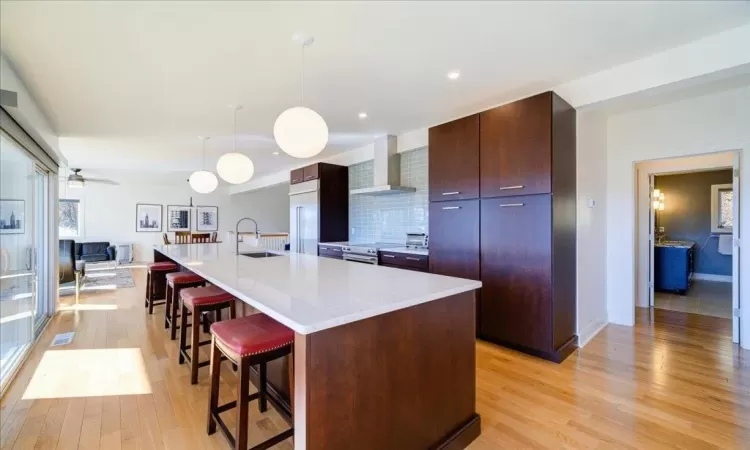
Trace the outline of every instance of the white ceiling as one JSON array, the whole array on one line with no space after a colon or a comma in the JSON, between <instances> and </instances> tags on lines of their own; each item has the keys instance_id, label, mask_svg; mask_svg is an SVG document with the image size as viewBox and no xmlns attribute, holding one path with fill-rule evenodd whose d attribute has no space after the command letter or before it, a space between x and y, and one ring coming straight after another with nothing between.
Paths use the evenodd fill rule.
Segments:
<instances>
[{"instance_id":1,"label":"white ceiling","mask_svg":"<svg viewBox=\"0 0 750 450\"><path fill-rule=\"evenodd\" d=\"M232 146L232 112L226 105L240 103L246 107L238 114L239 149L253 158L258 176L300 164L291 157L271 155L276 149L271 132L277 114L300 101L300 48L290 40L293 33L303 30L315 36L316 42L306 53L305 104L317 110L326 119L332 136L325 154L332 154L371 142L375 135L401 132L427 126L559 85L564 82L676 46L750 21L750 2L463 2L433 1L395 2L40 2L3 0L0 4L0 41L2 49L59 132L61 149L72 167L90 168L89 176L124 176L136 170L162 172L161 176L182 179L202 165L198 135L209 135L209 166ZM445 74L460 69L460 80L448 81ZM363 110L370 116L362 122L356 115Z\"/></svg>"}]
</instances>

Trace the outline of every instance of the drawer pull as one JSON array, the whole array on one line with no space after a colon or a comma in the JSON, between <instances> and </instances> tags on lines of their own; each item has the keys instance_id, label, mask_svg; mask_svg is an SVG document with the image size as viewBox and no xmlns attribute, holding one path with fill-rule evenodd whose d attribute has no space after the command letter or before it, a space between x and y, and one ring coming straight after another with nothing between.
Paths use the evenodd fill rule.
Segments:
<instances>
[{"instance_id":1,"label":"drawer pull","mask_svg":"<svg viewBox=\"0 0 750 450\"><path fill-rule=\"evenodd\" d=\"M414 257L406 257L407 260L418 261L420 261L420 258Z\"/></svg>"},{"instance_id":2,"label":"drawer pull","mask_svg":"<svg viewBox=\"0 0 750 450\"><path fill-rule=\"evenodd\" d=\"M339 248L334 248L331 250L340 252L343 251Z\"/></svg>"},{"instance_id":3,"label":"drawer pull","mask_svg":"<svg viewBox=\"0 0 750 450\"><path fill-rule=\"evenodd\" d=\"M444 196L453 195L457 195L461 193L459 191L455 191L453 192L443 192L442 195Z\"/></svg>"},{"instance_id":4,"label":"drawer pull","mask_svg":"<svg viewBox=\"0 0 750 450\"><path fill-rule=\"evenodd\" d=\"M524 205L524 203L511 203L509 204L504 204L498 205L501 207L523 207Z\"/></svg>"},{"instance_id":5,"label":"drawer pull","mask_svg":"<svg viewBox=\"0 0 750 450\"><path fill-rule=\"evenodd\" d=\"M449 207L442 207L443 210L457 210L461 208L462 207L456 206L451 206Z\"/></svg>"},{"instance_id":6,"label":"drawer pull","mask_svg":"<svg viewBox=\"0 0 750 450\"><path fill-rule=\"evenodd\" d=\"M510 186L500 187L499 190L508 190L523 189L524 187L524 185L517 185L513 186Z\"/></svg>"},{"instance_id":7,"label":"drawer pull","mask_svg":"<svg viewBox=\"0 0 750 450\"><path fill-rule=\"evenodd\" d=\"M395 256L391 255L382 255L383 257L388 258L395 258Z\"/></svg>"}]
</instances>

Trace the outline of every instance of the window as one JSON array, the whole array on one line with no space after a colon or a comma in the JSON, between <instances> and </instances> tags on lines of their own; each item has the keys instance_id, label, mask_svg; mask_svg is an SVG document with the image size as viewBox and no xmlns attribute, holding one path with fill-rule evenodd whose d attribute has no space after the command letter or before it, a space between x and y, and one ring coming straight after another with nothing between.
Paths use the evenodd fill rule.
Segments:
<instances>
[{"instance_id":1,"label":"window","mask_svg":"<svg viewBox=\"0 0 750 450\"><path fill-rule=\"evenodd\" d=\"M77 237L81 235L81 229L80 200L68 199L60 199L59 204L59 233L60 237Z\"/></svg>"},{"instance_id":2,"label":"window","mask_svg":"<svg viewBox=\"0 0 750 450\"><path fill-rule=\"evenodd\" d=\"M711 233L732 233L733 229L734 213L734 207L733 184L711 185Z\"/></svg>"}]
</instances>

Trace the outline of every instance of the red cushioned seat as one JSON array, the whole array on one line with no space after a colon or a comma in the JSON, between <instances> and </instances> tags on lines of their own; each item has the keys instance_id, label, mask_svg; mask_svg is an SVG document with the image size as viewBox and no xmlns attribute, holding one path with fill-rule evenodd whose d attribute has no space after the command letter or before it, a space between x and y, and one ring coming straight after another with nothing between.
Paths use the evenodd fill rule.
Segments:
<instances>
[{"instance_id":1,"label":"red cushioned seat","mask_svg":"<svg viewBox=\"0 0 750 450\"><path fill-rule=\"evenodd\" d=\"M226 302L234 299L233 296L217 286L207 286L205 287L200 287L184 289L180 292L180 295L184 305L192 310L196 306L200 306L209 305Z\"/></svg>"},{"instance_id":2,"label":"red cushioned seat","mask_svg":"<svg viewBox=\"0 0 750 450\"><path fill-rule=\"evenodd\" d=\"M202 277L191 272L174 272L166 275L167 282L171 284L181 284L194 283L204 281Z\"/></svg>"},{"instance_id":3,"label":"red cushioned seat","mask_svg":"<svg viewBox=\"0 0 750 450\"><path fill-rule=\"evenodd\" d=\"M221 346L241 357L268 352L292 344L294 340L294 331L264 314L259 313L235 319L223 321L212 324L210 330Z\"/></svg>"},{"instance_id":4,"label":"red cushioned seat","mask_svg":"<svg viewBox=\"0 0 750 450\"><path fill-rule=\"evenodd\" d=\"M156 262L148 265L148 270L152 271L160 271L177 270L177 264L169 262Z\"/></svg>"}]
</instances>

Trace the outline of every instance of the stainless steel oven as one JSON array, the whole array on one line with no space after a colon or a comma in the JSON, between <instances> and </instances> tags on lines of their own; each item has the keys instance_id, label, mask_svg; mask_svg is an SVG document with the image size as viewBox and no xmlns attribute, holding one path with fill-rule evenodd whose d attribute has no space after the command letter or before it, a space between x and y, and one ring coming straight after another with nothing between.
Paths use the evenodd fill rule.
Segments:
<instances>
[{"instance_id":1,"label":"stainless steel oven","mask_svg":"<svg viewBox=\"0 0 750 450\"><path fill-rule=\"evenodd\" d=\"M349 261L366 264L374 265L378 265L378 258L377 256L357 254L355 253L349 253L343 252L343 260Z\"/></svg>"}]
</instances>

